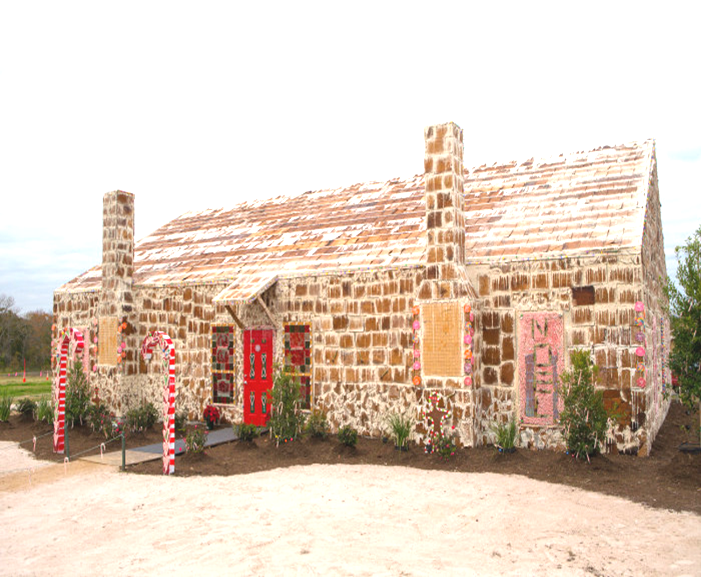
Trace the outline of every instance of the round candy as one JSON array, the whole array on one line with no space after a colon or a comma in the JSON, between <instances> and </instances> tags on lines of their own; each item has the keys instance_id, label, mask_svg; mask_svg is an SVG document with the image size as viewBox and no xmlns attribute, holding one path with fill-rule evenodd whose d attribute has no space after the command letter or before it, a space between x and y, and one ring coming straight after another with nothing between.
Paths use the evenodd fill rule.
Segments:
<instances>
[{"instance_id":1,"label":"round candy","mask_svg":"<svg viewBox=\"0 0 701 577\"><path fill-rule=\"evenodd\" d=\"M645 378L641 377L637 379L637 383L638 387L643 388L645 387L646 383L646 382Z\"/></svg>"},{"instance_id":2,"label":"round candy","mask_svg":"<svg viewBox=\"0 0 701 577\"><path fill-rule=\"evenodd\" d=\"M468 345L472 343L472 337L470 334L466 334L468 335L465 335L464 340L465 344L469 344Z\"/></svg>"},{"instance_id":3,"label":"round candy","mask_svg":"<svg viewBox=\"0 0 701 577\"><path fill-rule=\"evenodd\" d=\"M412 328L413 326L413 330L419 330L420 328L420 322L417 320L416 319L413 323Z\"/></svg>"},{"instance_id":4,"label":"round candy","mask_svg":"<svg viewBox=\"0 0 701 577\"><path fill-rule=\"evenodd\" d=\"M464 353L464 357L467 361L468 360L472 358L472 352L470 349L466 349Z\"/></svg>"},{"instance_id":5,"label":"round candy","mask_svg":"<svg viewBox=\"0 0 701 577\"><path fill-rule=\"evenodd\" d=\"M420 352L417 348L415 351L414 349L414 358L420 358Z\"/></svg>"},{"instance_id":6,"label":"round candy","mask_svg":"<svg viewBox=\"0 0 701 577\"><path fill-rule=\"evenodd\" d=\"M417 375L418 376L414 376L413 381L412 381L415 386L419 386L421 383L421 377Z\"/></svg>"},{"instance_id":7,"label":"round candy","mask_svg":"<svg viewBox=\"0 0 701 577\"><path fill-rule=\"evenodd\" d=\"M466 313L470 313L472 309L470 304L466 304L465 306L464 304L464 312Z\"/></svg>"},{"instance_id":8,"label":"round candy","mask_svg":"<svg viewBox=\"0 0 701 577\"><path fill-rule=\"evenodd\" d=\"M640 312L644 311L644 306L643 302L639 301L638 300L635 304L635 310L636 312Z\"/></svg>"},{"instance_id":9,"label":"round candy","mask_svg":"<svg viewBox=\"0 0 701 577\"><path fill-rule=\"evenodd\" d=\"M638 347L635 352L636 356L640 357L644 357L645 353L645 349L642 347Z\"/></svg>"},{"instance_id":10,"label":"round candy","mask_svg":"<svg viewBox=\"0 0 701 577\"><path fill-rule=\"evenodd\" d=\"M474 313L470 312L470 313L469 317L471 322L474 321Z\"/></svg>"},{"instance_id":11,"label":"round candy","mask_svg":"<svg viewBox=\"0 0 701 577\"><path fill-rule=\"evenodd\" d=\"M421 369L421 365L419 361L415 361L413 365L413 370L417 371Z\"/></svg>"},{"instance_id":12,"label":"round candy","mask_svg":"<svg viewBox=\"0 0 701 577\"><path fill-rule=\"evenodd\" d=\"M472 370L472 366L471 363L465 363L464 368L465 374L471 374Z\"/></svg>"},{"instance_id":13,"label":"round candy","mask_svg":"<svg viewBox=\"0 0 701 577\"><path fill-rule=\"evenodd\" d=\"M470 376L466 376L464 380L464 383L466 387L470 387L472 384L472 380Z\"/></svg>"},{"instance_id":14,"label":"round candy","mask_svg":"<svg viewBox=\"0 0 701 577\"><path fill-rule=\"evenodd\" d=\"M419 315L420 313L420 307L417 305L415 305L412 310L413 314L415 315Z\"/></svg>"}]
</instances>

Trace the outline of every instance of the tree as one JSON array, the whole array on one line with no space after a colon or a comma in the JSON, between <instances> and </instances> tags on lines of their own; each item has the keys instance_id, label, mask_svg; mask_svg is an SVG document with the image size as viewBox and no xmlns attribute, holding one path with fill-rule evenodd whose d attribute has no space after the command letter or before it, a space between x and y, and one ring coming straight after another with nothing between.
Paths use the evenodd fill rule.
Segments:
<instances>
[{"instance_id":1,"label":"tree","mask_svg":"<svg viewBox=\"0 0 701 577\"><path fill-rule=\"evenodd\" d=\"M679 261L676 286L668 276L665 291L669 300L669 308L673 342L670 353L669 366L672 372L678 378L680 400L689 408L695 409L701 401L701 226L688 240L685 245L674 249Z\"/></svg>"}]
</instances>

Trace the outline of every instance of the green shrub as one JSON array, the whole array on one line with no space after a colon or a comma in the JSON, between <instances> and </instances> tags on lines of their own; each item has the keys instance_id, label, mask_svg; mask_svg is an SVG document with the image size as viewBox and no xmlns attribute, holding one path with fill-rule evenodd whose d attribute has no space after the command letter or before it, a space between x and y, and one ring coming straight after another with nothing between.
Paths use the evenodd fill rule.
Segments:
<instances>
[{"instance_id":1,"label":"green shrub","mask_svg":"<svg viewBox=\"0 0 701 577\"><path fill-rule=\"evenodd\" d=\"M598 375L598 367L592 363L589 351L585 350L580 350L571 352L572 369L561 375L562 390L564 405L560 418L566 440L568 451L577 458L586 457L597 453L601 448L604 442L608 423L608 417L603 401L603 393L596 390L594 384Z\"/></svg>"},{"instance_id":2,"label":"green shrub","mask_svg":"<svg viewBox=\"0 0 701 577\"><path fill-rule=\"evenodd\" d=\"M300 407L300 384L298 378L285 374L279 370L275 371L272 393L272 408L269 422L270 436L276 440L276 447L281 442L286 442L299 437L303 428L305 418Z\"/></svg>"},{"instance_id":3,"label":"green shrub","mask_svg":"<svg viewBox=\"0 0 701 577\"><path fill-rule=\"evenodd\" d=\"M234 430L238 437L241 441L251 442L259 436L259 430L255 425L246 423L242 423L234 426Z\"/></svg>"},{"instance_id":4,"label":"green shrub","mask_svg":"<svg viewBox=\"0 0 701 577\"><path fill-rule=\"evenodd\" d=\"M49 397L47 396L42 396L38 401L36 410L35 415L36 420L41 422L52 423L54 419L54 414Z\"/></svg>"},{"instance_id":5,"label":"green shrub","mask_svg":"<svg viewBox=\"0 0 701 577\"><path fill-rule=\"evenodd\" d=\"M187 453L200 454L204 452L208 432L205 429L195 426L195 428L187 433L185 441Z\"/></svg>"},{"instance_id":6,"label":"green shrub","mask_svg":"<svg viewBox=\"0 0 701 577\"><path fill-rule=\"evenodd\" d=\"M37 403L29 398L23 398L18 401L16 405L16 409L20 414L23 418L31 420L37 408Z\"/></svg>"},{"instance_id":7,"label":"green shrub","mask_svg":"<svg viewBox=\"0 0 701 577\"><path fill-rule=\"evenodd\" d=\"M433 449L438 455L445 459L448 459L454 456L457 450L457 447L454 434L446 435L442 433L434 439L435 445Z\"/></svg>"},{"instance_id":8,"label":"green shrub","mask_svg":"<svg viewBox=\"0 0 701 577\"><path fill-rule=\"evenodd\" d=\"M411 434L413 423L413 419L404 413L390 413L387 418L387 423L389 427L397 448L402 449L406 449L408 446L408 440Z\"/></svg>"},{"instance_id":9,"label":"green shrub","mask_svg":"<svg viewBox=\"0 0 701 577\"><path fill-rule=\"evenodd\" d=\"M8 421L10 415L12 404L15 399L6 392L2 392L0 395L0 421Z\"/></svg>"},{"instance_id":10,"label":"green shrub","mask_svg":"<svg viewBox=\"0 0 701 577\"><path fill-rule=\"evenodd\" d=\"M304 430L313 438L325 439L327 437L329 430L329 426L325 411L321 410L314 410L309 417Z\"/></svg>"},{"instance_id":11,"label":"green shrub","mask_svg":"<svg viewBox=\"0 0 701 577\"><path fill-rule=\"evenodd\" d=\"M99 432L107 439L115 435L113 424L113 417L104 404L100 403L92 406L89 414L88 421L91 428L94 432Z\"/></svg>"},{"instance_id":12,"label":"green shrub","mask_svg":"<svg viewBox=\"0 0 701 577\"><path fill-rule=\"evenodd\" d=\"M180 411L175 413L174 417L174 421L175 431L182 434L186 432L187 419L188 415L186 411Z\"/></svg>"},{"instance_id":13,"label":"green shrub","mask_svg":"<svg viewBox=\"0 0 701 577\"><path fill-rule=\"evenodd\" d=\"M90 393L90 387L84 372L82 363L78 358L69 371L67 379L65 395L65 423L71 427L75 426L76 422L82 424L88 420L89 414L91 408Z\"/></svg>"},{"instance_id":14,"label":"green shrub","mask_svg":"<svg viewBox=\"0 0 701 577\"><path fill-rule=\"evenodd\" d=\"M126 415L126 426L129 431L134 432L139 432L151 429L158 420L158 412L152 402L143 403L139 406L129 410Z\"/></svg>"},{"instance_id":15,"label":"green shrub","mask_svg":"<svg viewBox=\"0 0 701 577\"><path fill-rule=\"evenodd\" d=\"M352 427L347 425L340 428L338 432L338 440L344 445L350 447L355 447L357 443L358 437L358 432Z\"/></svg>"},{"instance_id":16,"label":"green shrub","mask_svg":"<svg viewBox=\"0 0 701 577\"><path fill-rule=\"evenodd\" d=\"M501 451L514 449L517 430L515 421L511 419L508 424L501 423L491 427L496 436L496 447Z\"/></svg>"}]
</instances>

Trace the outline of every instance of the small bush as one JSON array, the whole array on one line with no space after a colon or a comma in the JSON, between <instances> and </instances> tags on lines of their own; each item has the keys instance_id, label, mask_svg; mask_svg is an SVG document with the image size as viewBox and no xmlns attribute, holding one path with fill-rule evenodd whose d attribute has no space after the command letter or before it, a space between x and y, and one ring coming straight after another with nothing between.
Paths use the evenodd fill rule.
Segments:
<instances>
[{"instance_id":1,"label":"small bush","mask_svg":"<svg viewBox=\"0 0 701 577\"><path fill-rule=\"evenodd\" d=\"M174 421L175 431L181 434L185 433L186 429L188 415L186 411L175 412Z\"/></svg>"},{"instance_id":2,"label":"small bush","mask_svg":"<svg viewBox=\"0 0 701 577\"><path fill-rule=\"evenodd\" d=\"M65 423L73 427L77 423L82 424L88 420L91 408L90 391L90 387L84 372L81 360L76 360L68 374L65 395Z\"/></svg>"},{"instance_id":3,"label":"small bush","mask_svg":"<svg viewBox=\"0 0 701 577\"><path fill-rule=\"evenodd\" d=\"M304 425L305 417L300 408L300 380L277 369L274 376L274 383L272 391L272 405L271 416L268 424L271 437L276 439L276 447L282 442L286 442L299 437Z\"/></svg>"},{"instance_id":4,"label":"small bush","mask_svg":"<svg viewBox=\"0 0 701 577\"><path fill-rule=\"evenodd\" d=\"M92 406L88 419L88 422L92 430L101 434L107 439L115 435L112 416L105 405L101 403Z\"/></svg>"},{"instance_id":5,"label":"small bush","mask_svg":"<svg viewBox=\"0 0 701 577\"><path fill-rule=\"evenodd\" d=\"M16 405L16 409L20 414L23 418L31 420L37 408L37 403L29 398L23 398L18 401Z\"/></svg>"},{"instance_id":6,"label":"small bush","mask_svg":"<svg viewBox=\"0 0 701 577\"><path fill-rule=\"evenodd\" d=\"M196 454L200 454L204 452L208 432L206 430L195 426L195 428L187 433L185 441L187 453Z\"/></svg>"},{"instance_id":7,"label":"small bush","mask_svg":"<svg viewBox=\"0 0 701 577\"><path fill-rule=\"evenodd\" d=\"M3 392L0 396L0 421L8 421L10 414L14 398L7 393L8 392Z\"/></svg>"},{"instance_id":8,"label":"small bush","mask_svg":"<svg viewBox=\"0 0 701 577\"><path fill-rule=\"evenodd\" d=\"M447 435L441 434L434 440L435 444L433 450L440 456L445 459L449 459L455 455L457 448L454 435Z\"/></svg>"},{"instance_id":9,"label":"small bush","mask_svg":"<svg viewBox=\"0 0 701 577\"><path fill-rule=\"evenodd\" d=\"M596 390L594 384L598 375L598 367L592 363L589 351L585 350L573 351L571 355L572 369L561 375L564 407L560 417L560 421L563 427L568 449L576 458L588 457L599 452L603 444L608 424L608 415L604 406L602 392Z\"/></svg>"},{"instance_id":10,"label":"small bush","mask_svg":"<svg viewBox=\"0 0 701 577\"><path fill-rule=\"evenodd\" d=\"M36 410L35 415L36 420L41 422L52 423L54 419L54 414L49 397L47 396L42 396L38 401Z\"/></svg>"},{"instance_id":11,"label":"small bush","mask_svg":"<svg viewBox=\"0 0 701 577\"><path fill-rule=\"evenodd\" d=\"M504 450L512 450L515 446L515 442L517 429L515 421L513 419L507 424L501 423L492 427L492 429L496 436L496 447L503 451Z\"/></svg>"},{"instance_id":12,"label":"small bush","mask_svg":"<svg viewBox=\"0 0 701 577\"><path fill-rule=\"evenodd\" d=\"M151 429L158 420L158 412L153 403L149 402L147 403L143 403L138 407L129 410L126 415L126 426L129 431L134 432L139 432Z\"/></svg>"},{"instance_id":13,"label":"small bush","mask_svg":"<svg viewBox=\"0 0 701 577\"><path fill-rule=\"evenodd\" d=\"M304 430L313 438L325 439L327 437L329 430L329 426L327 421L326 414L323 410L314 410L308 419Z\"/></svg>"},{"instance_id":14,"label":"small bush","mask_svg":"<svg viewBox=\"0 0 701 577\"><path fill-rule=\"evenodd\" d=\"M340 428L338 432L338 440L344 445L350 447L355 447L357 443L358 437L358 432L352 427L347 425Z\"/></svg>"},{"instance_id":15,"label":"small bush","mask_svg":"<svg viewBox=\"0 0 701 577\"><path fill-rule=\"evenodd\" d=\"M238 437L241 441L251 442L259 436L259 430L255 425L246 423L242 423L233 426Z\"/></svg>"},{"instance_id":16,"label":"small bush","mask_svg":"<svg viewBox=\"0 0 701 577\"><path fill-rule=\"evenodd\" d=\"M387 418L387 423L389 427L397 448L402 449L407 448L413 425L413 419L405 414L403 413L390 413Z\"/></svg>"}]
</instances>

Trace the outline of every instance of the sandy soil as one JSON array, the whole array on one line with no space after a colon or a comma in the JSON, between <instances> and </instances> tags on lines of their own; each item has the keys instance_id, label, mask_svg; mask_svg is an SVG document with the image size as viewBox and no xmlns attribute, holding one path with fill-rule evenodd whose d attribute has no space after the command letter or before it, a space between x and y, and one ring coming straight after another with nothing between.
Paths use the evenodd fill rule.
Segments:
<instances>
[{"instance_id":1,"label":"sandy soil","mask_svg":"<svg viewBox=\"0 0 701 577\"><path fill-rule=\"evenodd\" d=\"M110 467L77 461L65 466L53 464L35 471L30 486L27 471L0 474L0 524L4 533L0 543L0 575L200 575L205 574L254 575L701 575L701 516L655 510L622 499L516 476L487 473L459 473L366 465L310 465L230 477L184 478L123 474ZM27 454L12 449L3 451L7 469L26 465Z\"/></svg>"}]
</instances>

